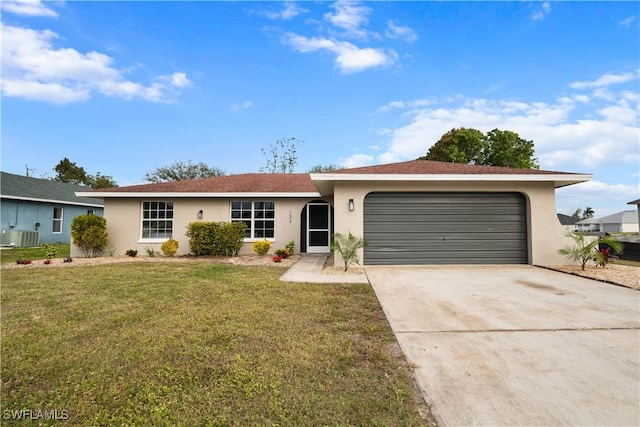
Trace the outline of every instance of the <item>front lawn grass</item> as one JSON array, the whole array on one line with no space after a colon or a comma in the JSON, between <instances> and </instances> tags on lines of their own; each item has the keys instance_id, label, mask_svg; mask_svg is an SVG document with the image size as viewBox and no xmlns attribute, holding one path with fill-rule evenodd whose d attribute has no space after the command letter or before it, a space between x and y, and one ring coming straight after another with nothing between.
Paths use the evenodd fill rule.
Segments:
<instances>
[{"instance_id":1,"label":"front lawn grass","mask_svg":"<svg viewBox=\"0 0 640 427\"><path fill-rule=\"evenodd\" d=\"M14 263L19 259L25 259L34 260L45 259L46 257L44 250L40 245L36 247L24 247L4 248L0 249L0 263L5 264L10 263ZM55 258L64 258L70 256L70 244L58 243L56 245L58 251Z\"/></svg>"},{"instance_id":2,"label":"front lawn grass","mask_svg":"<svg viewBox=\"0 0 640 427\"><path fill-rule=\"evenodd\" d=\"M370 285L284 283L278 280L284 268L233 266L201 261L163 263L135 263L59 268L6 269L2 271L1 411L4 425L24 425L24 421L14 421L6 414L19 410L67 412L66 425L170 425L174 426L353 425L407 426L431 424L424 404L416 390L409 370Z\"/></svg>"}]
</instances>

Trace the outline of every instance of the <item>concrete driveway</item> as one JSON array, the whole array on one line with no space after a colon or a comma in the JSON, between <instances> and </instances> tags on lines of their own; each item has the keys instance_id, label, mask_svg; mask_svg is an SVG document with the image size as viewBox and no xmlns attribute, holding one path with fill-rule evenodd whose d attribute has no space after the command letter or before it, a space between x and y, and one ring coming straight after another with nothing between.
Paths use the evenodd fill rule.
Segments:
<instances>
[{"instance_id":1,"label":"concrete driveway","mask_svg":"<svg viewBox=\"0 0 640 427\"><path fill-rule=\"evenodd\" d=\"M640 292L531 266L472 266L396 267L368 266L365 270L401 347L416 370L417 381L441 426L581 425L640 426Z\"/></svg>"}]
</instances>

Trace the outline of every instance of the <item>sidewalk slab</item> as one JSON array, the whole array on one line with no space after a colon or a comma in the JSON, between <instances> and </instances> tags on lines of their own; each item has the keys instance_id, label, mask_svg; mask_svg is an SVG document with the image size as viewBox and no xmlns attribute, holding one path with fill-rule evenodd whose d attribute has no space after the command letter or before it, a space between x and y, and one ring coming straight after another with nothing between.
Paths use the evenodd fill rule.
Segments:
<instances>
[{"instance_id":1,"label":"sidewalk slab","mask_svg":"<svg viewBox=\"0 0 640 427\"><path fill-rule=\"evenodd\" d=\"M330 254L302 254L301 258L282 275L279 280L289 282L314 283L369 283L366 274L329 274L323 273L323 268L327 259Z\"/></svg>"}]
</instances>

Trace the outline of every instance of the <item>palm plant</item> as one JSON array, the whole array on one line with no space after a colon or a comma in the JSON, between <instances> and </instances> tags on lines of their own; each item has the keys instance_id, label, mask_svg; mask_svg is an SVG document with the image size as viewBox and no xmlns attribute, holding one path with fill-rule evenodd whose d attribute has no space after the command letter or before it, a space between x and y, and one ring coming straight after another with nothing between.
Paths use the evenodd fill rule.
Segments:
<instances>
[{"instance_id":1,"label":"palm plant","mask_svg":"<svg viewBox=\"0 0 640 427\"><path fill-rule=\"evenodd\" d=\"M367 244L364 238L355 236L350 232L346 235L339 233L334 234L334 240L331 246L331 249L338 252L341 256L344 263L344 271L347 271L349 266L354 262L359 264L359 260L357 254L358 249L366 247Z\"/></svg>"},{"instance_id":2,"label":"palm plant","mask_svg":"<svg viewBox=\"0 0 640 427\"><path fill-rule=\"evenodd\" d=\"M599 251L599 244L607 244L613 251L618 252L622 251L622 243L609 236L596 239L592 239L589 243L585 238L585 234L578 232L568 232L567 236L573 239L573 243L569 246L561 249L557 252L574 262L580 262L582 270L585 270L586 263L597 258Z\"/></svg>"}]
</instances>

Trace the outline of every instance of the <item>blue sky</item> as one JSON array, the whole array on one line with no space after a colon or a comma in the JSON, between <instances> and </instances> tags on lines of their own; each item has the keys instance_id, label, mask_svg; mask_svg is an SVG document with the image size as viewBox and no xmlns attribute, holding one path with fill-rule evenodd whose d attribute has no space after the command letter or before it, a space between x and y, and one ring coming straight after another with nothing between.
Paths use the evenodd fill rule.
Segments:
<instances>
[{"instance_id":1,"label":"blue sky","mask_svg":"<svg viewBox=\"0 0 640 427\"><path fill-rule=\"evenodd\" d=\"M570 214L578 208L592 207L598 217L630 208L626 203L639 197L640 7L637 2L94 2L2 0L2 171L23 174L28 165L31 176L52 177L54 166L65 156L89 172L112 176L120 186L143 182L145 172L178 161L204 162L230 173L256 172L266 165L262 150L283 138L295 137L305 142L298 148L298 171L303 172L318 164L336 164L349 167L409 160L422 155L448 130L458 127L511 130L534 142L541 169L594 174L591 182L557 190L557 212Z\"/></svg>"}]
</instances>

